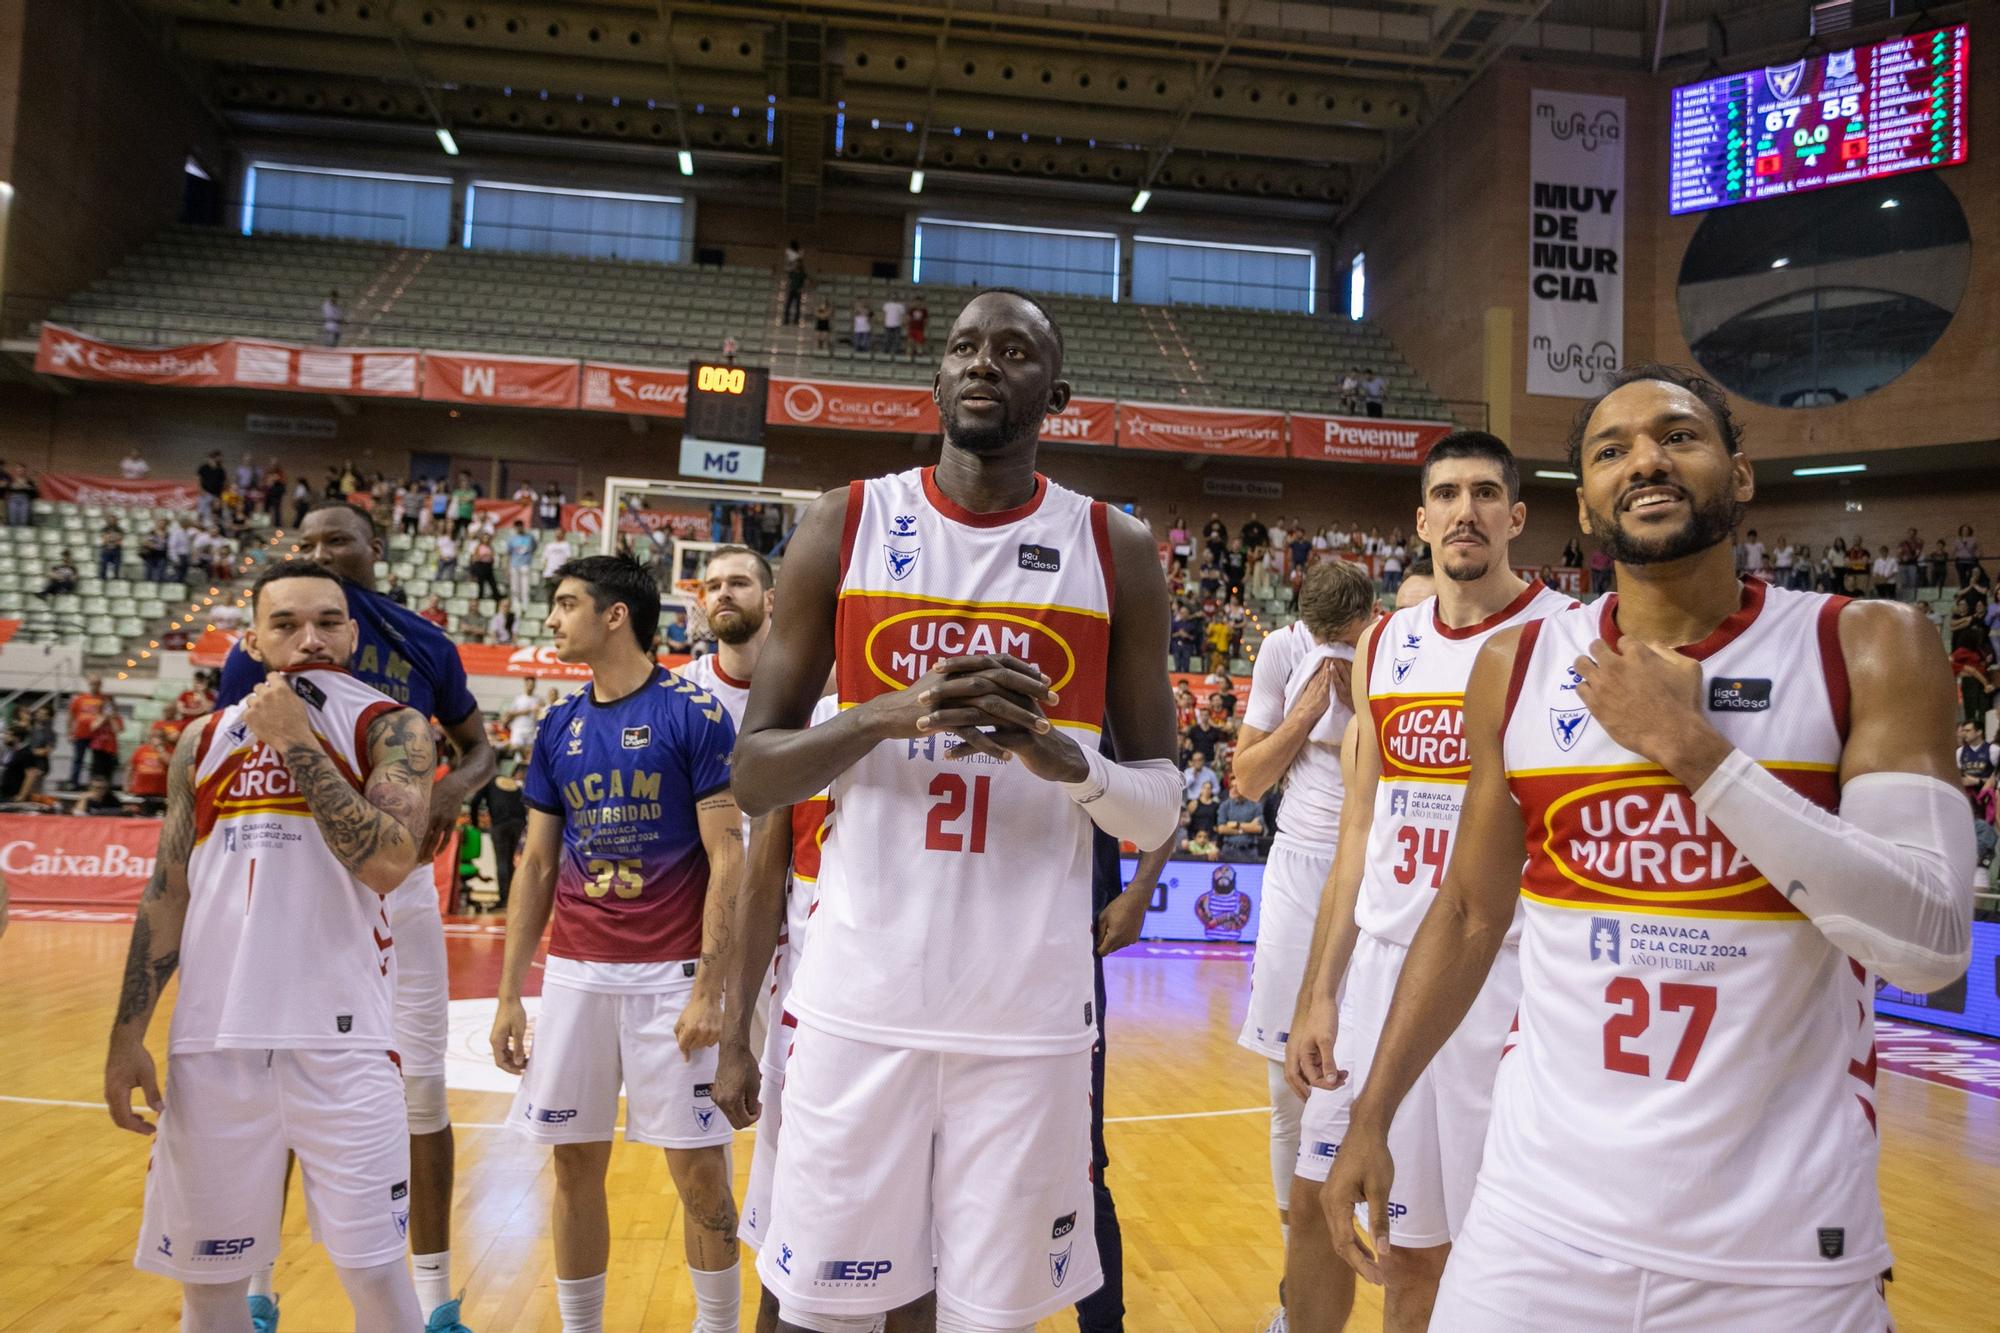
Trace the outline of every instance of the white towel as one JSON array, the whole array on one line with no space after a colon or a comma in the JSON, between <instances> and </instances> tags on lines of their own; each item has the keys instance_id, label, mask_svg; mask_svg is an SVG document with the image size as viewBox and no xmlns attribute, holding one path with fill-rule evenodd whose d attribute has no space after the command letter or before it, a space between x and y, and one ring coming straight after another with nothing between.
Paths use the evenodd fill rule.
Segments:
<instances>
[{"instance_id":1,"label":"white towel","mask_svg":"<svg viewBox=\"0 0 2000 1333\"><path fill-rule=\"evenodd\" d=\"M1312 675L1323 662L1335 659L1353 662L1355 655L1354 646L1343 643L1315 646L1294 666L1287 679L1284 689L1284 706L1287 714L1303 692ZM1336 693L1330 705L1309 733L1308 740L1336 746L1340 744L1350 712L1345 697Z\"/></svg>"}]
</instances>

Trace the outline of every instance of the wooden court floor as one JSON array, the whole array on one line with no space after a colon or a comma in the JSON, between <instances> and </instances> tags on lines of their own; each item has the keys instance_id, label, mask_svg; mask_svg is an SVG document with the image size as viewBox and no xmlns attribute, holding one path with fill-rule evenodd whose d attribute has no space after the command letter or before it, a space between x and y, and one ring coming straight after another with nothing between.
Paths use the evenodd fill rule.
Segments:
<instances>
[{"instance_id":1,"label":"wooden court floor","mask_svg":"<svg viewBox=\"0 0 2000 1333\"><path fill-rule=\"evenodd\" d=\"M1114 959L1109 969L1111 1058L1107 1095L1110 1176L1124 1226L1128 1327L1136 1333L1254 1333L1272 1308L1282 1259L1270 1200L1261 1067L1233 1043L1248 987L1248 961L1160 957ZM128 935L125 924L17 920L0 944L0 1329L12 1333L153 1333L178 1327L175 1287L131 1268L147 1145L114 1129L100 1106L102 1051ZM2000 1329L2000 1101L1885 1072L1877 1098L1884 1145L1882 1183L1896 1265L1891 1303L1903 1331ZM453 1091L459 1157L454 1227L456 1280L467 1289L464 1319L478 1333L559 1333L546 1231L551 1178L547 1153L491 1127L507 1110L502 1093ZM687 1330L694 1310L681 1259L681 1219L658 1151L619 1144L612 1159L613 1252L606 1325L611 1330ZM348 1327L345 1302L323 1253L310 1244L303 1205L293 1198L277 1278L285 1333L335 1333ZM1377 1330L1380 1300L1364 1287L1352 1328ZM736 1153L739 1193L750 1141L740 1135ZM165 1017L156 1021L153 1051L162 1058ZM1042 1330L1075 1328L1068 1316L1044 1321ZM746 1281L746 1326L755 1288Z\"/></svg>"}]
</instances>

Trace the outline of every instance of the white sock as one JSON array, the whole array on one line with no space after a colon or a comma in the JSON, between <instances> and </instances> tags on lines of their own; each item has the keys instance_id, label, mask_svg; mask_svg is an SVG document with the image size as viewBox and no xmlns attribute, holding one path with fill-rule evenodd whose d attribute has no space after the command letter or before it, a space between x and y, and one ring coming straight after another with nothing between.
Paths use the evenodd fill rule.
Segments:
<instances>
[{"instance_id":1,"label":"white sock","mask_svg":"<svg viewBox=\"0 0 2000 1333\"><path fill-rule=\"evenodd\" d=\"M452 1299L450 1254L448 1250L439 1253L412 1256L413 1277L419 1302L427 1318L431 1312Z\"/></svg>"},{"instance_id":2,"label":"white sock","mask_svg":"<svg viewBox=\"0 0 2000 1333\"><path fill-rule=\"evenodd\" d=\"M274 1296L273 1286L274 1264L265 1266L254 1273L249 1280L248 1295L270 1297Z\"/></svg>"},{"instance_id":3,"label":"white sock","mask_svg":"<svg viewBox=\"0 0 2000 1333\"><path fill-rule=\"evenodd\" d=\"M696 1328L700 1333L725 1333L739 1328L741 1291L740 1264L732 1264L728 1269L715 1271L689 1269L697 1313Z\"/></svg>"},{"instance_id":4,"label":"white sock","mask_svg":"<svg viewBox=\"0 0 2000 1333\"><path fill-rule=\"evenodd\" d=\"M1281 1223L1281 1237L1288 1246L1290 1229L1288 1223Z\"/></svg>"},{"instance_id":5,"label":"white sock","mask_svg":"<svg viewBox=\"0 0 2000 1333\"><path fill-rule=\"evenodd\" d=\"M573 1280L556 1279L557 1300L563 1333L603 1333L603 1314L605 1299L606 1275L601 1273L596 1276Z\"/></svg>"}]
</instances>

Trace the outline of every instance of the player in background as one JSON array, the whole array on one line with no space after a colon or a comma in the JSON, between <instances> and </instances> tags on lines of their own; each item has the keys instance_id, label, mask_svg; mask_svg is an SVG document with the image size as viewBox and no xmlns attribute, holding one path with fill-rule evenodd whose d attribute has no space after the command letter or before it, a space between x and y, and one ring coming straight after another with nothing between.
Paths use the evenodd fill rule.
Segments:
<instances>
[{"instance_id":1,"label":"player in background","mask_svg":"<svg viewBox=\"0 0 2000 1333\"><path fill-rule=\"evenodd\" d=\"M183 1329L195 1333L245 1328L249 1278L278 1245L288 1153L297 1155L314 1221L353 1307L358 1330L419 1330L425 1319L404 1260L410 1148L393 1031L394 953L385 901L420 863L435 759L427 720L346 673L357 635L340 582L325 568L293 560L266 569L256 581L245 651L274 674L243 699L187 728L175 747L158 861L139 908L106 1063L105 1097L116 1125L156 1137L135 1264L183 1283ZM177 970L181 981L169 1031L167 1093L164 1102L144 1036L158 999ZM159 1119L150 1125L130 1105L136 1087Z\"/></svg>"},{"instance_id":2,"label":"player in background","mask_svg":"<svg viewBox=\"0 0 2000 1333\"><path fill-rule=\"evenodd\" d=\"M942 1330L1019 1330L1099 1286L1089 1181L1089 1049L1097 1037L1091 961L1091 825L1152 848L1172 832L1181 796L1166 667L1167 593L1151 535L1138 521L1052 484L1033 470L1042 420L1068 403L1060 331L1030 296L993 290L970 300L950 329L934 387L944 431L938 466L856 483L815 500L790 545L780 597L787 611L762 659L736 766L735 793L755 816L830 789L840 831L825 847L809 945L786 1007L798 1020L786 1080L770 1239L759 1253L759 1275L784 1304L780 1329L855 1330L934 1287ZM817 727L809 717L835 659L841 712ZM1096 751L1107 711L1118 763Z\"/></svg>"},{"instance_id":3,"label":"player in background","mask_svg":"<svg viewBox=\"0 0 2000 1333\"><path fill-rule=\"evenodd\" d=\"M717 641L717 650L676 668L677 673L722 700L734 724L740 727L759 656L768 639L775 602L775 580L769 560L745 546L727 545L711 550L701 573L701 608Z\"/></svg>"},{"instance_id":4,"label":"player in background","mask_svg":"<svg viewBox=\"0 0 2000 1333\"><path fill-rule=\"evenodd\" d=\"M1343 1140L1350 1092L1341 1079L1363 1085L1410 938L1445 870L1467 773L1460 723L1465 684L1481 643L1507 625L1538 619L1571 604L1566 597L1513 573L1508 549L1526 522L1515 460L1503 442L1486 432L1458 431L1441 440L1424 462L1416 527L1435 555L1436 596L1376 623L1360 638L1353 681L1353 711L1364 727L1334 870L1323 887L1308 985L1300 995L1286 1062L1295 1085L1311 1087L1297 1160L1286 1290L1291 1325L1306 1333L1339 1326L1351 1301L1352 1283L1325 1261L1333 1240L1314 1196ZM1388 1217L1395 1261L1386 1270L1384 1328L1392 1333L1426 1329L1451 1238L1463 1217L1477 1172L1500 1050L1519 992L1518 967L1510 950L1450 1047L1395 1125L1404 1178Z\"/></svg>"},{"instance_id":5,"label":"player in background","mask_svg":"<svg viewBox=\"0 0 2000 1333\"><path fill-rule=\"evenodd\" d=\"M734 729L720 700L659 666L655 656L661 598L649 573L629 558L597 556L562 565L547 622L559 661L588 665L592 683L549 710L538 731L524 788L530 821L515 881L492 1045L498 1067L524 1076L508 1117L514 1131L553 1148L556 1183L553 1224L558 1306L564 1333L601 1333L610 1240L605 1184L622 1085L627 1095L625 1141L661 1146L684 1213L684 1241L697 1310L696 1333L737 1329L740 1298L735 1216L725 1151L732 1131L711 1100L725 989L719 960L727 948L743 861L740 811L728 792ZM535 1041L528 1047L522 988L552 910L554 919Z\"/></svg>"},{"instance_id":6,"label":"player in background","mask_svg":"<svg viewBox=\"0 0 2000 1333\"><path fill-rule=\"evenodd\" d=\"M1394 609L1400 611L1416 605L1434 595L1436 591L1436 579L1433 563L1427 555L1413 562L1400 583L1394 601Z\"/></svg>"},{"instance_id":7,"label":"player in background","mask_svg":"<svg viewBox=\"0 0 2000 1333\"><path fill-rule=\"evenodd\" d=\"M1723 393L1687 370L1651 365L1626 369L1580 414L1570 440L1582 527L1615 557L1617 594L1491 638L1475 666L1464 713L1472 776L1450 868L1414 939L1369 1079L1360 1087L1324 1202L1338 1220L1365 1206L1379 1235L1403 1165L1393 1129L1399 1106L1466 1013L1517 920L1523 917L1519 1024L1501 1066L1486 1158L1436 1306L1435 1327L1457 1330L1808 1329L1847 1333L1890 1327L1880 1282L1890 1264L1877 1189L1871 973L1917 993L1949 985L1969 959L1974 843L1950 757L1953 687L1935 629L1910 605L1786 591L1735 575L1732 536L1755 485ZM1343 1224L1336 1248L1365 1275L1379 1271Z\"/></svg>"},{"instance_id":8,"label":"player in background","mask_svg":"<svg viewBox=\"0 0 2000 1333\"><path fill-rule=\"evenodd\" d=\"M449 1031L449 987L442 919L431 863L443 852L466 800L493 778L495 756L455 645L443 631L375 590L375 566L385 552L369 512L345 501L329 501L308 509L298 531L298 554L338 575L346 589L357 645L348 668L357 679L443 725L451 771L434 783L421 863L388 903L397 948L396 1045L402 1065L410 1131L410 1236L413 1267L429 1333L471 1333L459 1321L450 1263L450 1218L455 1152L445 1085L445 1055ZM239 645L231 649L220 672L217 708L242 700L264 677L264 668ZM250 1285L250 1306L258 1333L276 1333L278 1317L271 1268L277 1257L275 1243Z\"/></svg>"},{"instance_id":9,"label":"player in background","mask_svg":"<svg viewBox=\"0 0 2000 1333\"><path fill-rule=\"evenodd\" d=\"M1284 792L1263 881L1262 916L1257 932L1250 1004L1237 1044L1264 1057L1271 1100L1270 1163L1282 1235L1289 1237L1288 1205L1299 1145L1299 1121L1305 1102L1285 1081L1283 1056L1296 1003L1304 977L1319 899L1335 853L1343 795L1338 749L1348 719L1354 643L1375 615L1375 584L1361 565L1326 559L1307 568L1298 591L1299 620L1265 637L1253 667L1251 690L1232 765L1233 778L1248 799L1259 802L1272 787L1283 783Z\"/></svg>"}]
</instances>

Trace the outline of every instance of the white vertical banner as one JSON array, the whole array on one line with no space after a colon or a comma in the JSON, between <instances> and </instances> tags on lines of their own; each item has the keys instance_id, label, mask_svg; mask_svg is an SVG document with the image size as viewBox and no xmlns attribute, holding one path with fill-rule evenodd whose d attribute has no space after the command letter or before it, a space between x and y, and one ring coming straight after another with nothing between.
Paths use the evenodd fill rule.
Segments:
<instances>
[{"instance_id":1,"label":"white vertical banner","mask_svg":"<svg viewBox=\"0 0 2000 1333\"><path fill-rule=\"evenodd\" d=\"M1623 359L1623 300L1625 155L1622 141L1626 118L1624 98L1535 90L1531 92L1530 155L1530 245L1526 391L1531 394L1590 398Z\"/></svg>"}]
</instances>

